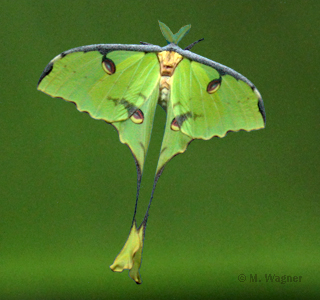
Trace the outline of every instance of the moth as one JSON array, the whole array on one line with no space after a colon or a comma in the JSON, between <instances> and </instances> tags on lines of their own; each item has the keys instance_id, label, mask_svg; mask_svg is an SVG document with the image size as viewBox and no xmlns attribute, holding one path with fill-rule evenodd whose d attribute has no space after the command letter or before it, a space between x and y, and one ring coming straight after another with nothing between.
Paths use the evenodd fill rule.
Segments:
<instances>
[{"instance_id":1,"label":"moth","mask_svg":"<svg viewBox=\"0 0 320 300\"><path fill-rule=\"evenodd\" d=\"M48 95L66 100L74 103L80 112L87 112L94 119L103 120L116 128L121 142L128 145L134 157L137 170L137 192L134 214L129 235L124 246L110 267L114 272L121 272L125 269L129 269L129 276L137 283L141 283L140 270L145 232L151 203L157 182L167 162L176 155L185 151L189 143L195 139L208 140L215 136L221 138L231 131L264 129L266 120L262 97L256 87L247 78L228 67L191 52L191 48L203 39L195 42L182 50L177 44L189 32L191 25L184 26L175 34L163 23L159 21L160 29L168 44L165 48L143 42L139 45L126 44L99 44L79 47L63 52L50 61L42 73L37 88ZM155 110L158 103L166 111L166 124L150 201L144 219L138 228L136 214L141 180L152 129Z\"/></svg>"}]
</instances>

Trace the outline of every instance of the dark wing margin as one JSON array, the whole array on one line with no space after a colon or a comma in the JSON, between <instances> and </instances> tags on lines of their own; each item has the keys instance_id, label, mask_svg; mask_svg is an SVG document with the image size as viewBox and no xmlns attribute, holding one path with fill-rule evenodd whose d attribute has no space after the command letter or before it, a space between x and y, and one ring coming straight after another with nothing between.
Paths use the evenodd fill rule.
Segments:
<instances>
[{"instance_id":1,"label":"dark wing margin","mask_svg":"<svg viewBox=\"0 0 320 300\"><path fill-rule=\"evenodd\" d=\"M65 51L53 58L45 68L41 75L37 85L38 87L44 77L46 77L51 71L53 67L54 62L62 58L68 54L76 52L84 52L84 53L92 51L99 51L102 55L106 55L108 53L112 51L119 50L129 51L148 52L160 52L164 49L159 46L153 45L145 45L125 44L97 44L93 45L83 46L78 47Z\"/></svg>"}]
</instances>

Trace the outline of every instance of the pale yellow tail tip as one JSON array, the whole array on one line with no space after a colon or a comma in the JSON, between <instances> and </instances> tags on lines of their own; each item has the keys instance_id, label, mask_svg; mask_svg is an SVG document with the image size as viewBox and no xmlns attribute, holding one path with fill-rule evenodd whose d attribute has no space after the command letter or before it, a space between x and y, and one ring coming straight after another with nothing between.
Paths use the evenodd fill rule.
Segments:
<instances>
[{"instance_id":1,"label":"pale yellow tail tip","mask_svg":"<svg viewBox=\"0 0 320 300\"><path fill-rule=\"evenodd\" d=\"M121 272L126 269L129 270L132 268L132 263L131 266L123 264L115 263L111 265L110 264L110 269L114 272Z\"/></svg>"},{"instance_id":2,"label":"pale yellow tail tip","mask_svg":"<svg viewBox=\"0 0 320 300\"><path fill-rule=\"evenodd\" d=\"M127 240L124 246L120 252L115 259L113 263L110 267L111 270L115 272L121 272L126 269L130 270L129 271L129 276L138 284L142 283L140 276L139 271L141 264L141 260L143 244L143 238L145 225L139 226L141 228L137 229L135 220L134 222Z\"/></svg>"},{"instance_id":3,"label":"pale yellow tail tip","mask_svg":"<svg viewBox=\"0 0 320 300\"><path fill-rule=\"evenodd\" d=\"M114 272L121 272L126 269L129 270L129 275L137 284L141 284L142 282L139 272L136 268L132 268L132 264L130 268L130 266L125 266L127 265L116 263L118 264L113 263L115 264L110 265L110 269Z\"/></svg>"}]
</instances>

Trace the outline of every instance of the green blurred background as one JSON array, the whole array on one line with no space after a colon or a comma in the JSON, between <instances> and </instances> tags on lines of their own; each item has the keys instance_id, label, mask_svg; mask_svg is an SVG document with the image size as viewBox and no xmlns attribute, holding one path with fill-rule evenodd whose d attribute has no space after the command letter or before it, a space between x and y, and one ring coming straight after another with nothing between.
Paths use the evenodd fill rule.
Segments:
<instances>
[{"instance_id":1,"label":"green blurred background","mask_svg":"<svg viewBox=\"0 0 320 300\"><path fill-rule=\"evenodd\" d=\"M319 1L122 1L118 0L100 1L1 1L0 21L1 29L0 168L0 299L206 299L267 299L278 297L282 299L310 299L319 297L320 268L319 141ZM259 131L231 133L222 139L216 138L209 141L193 141L185 154L177 156L167 166L158 184L147 227L141 272L143 284L138 286L128 277L127 270L121 274L111 272L109 266L123 245L129 232L134 206L136 187L136 171L134 161L128 148L119 142L116 130L104 122L91 119L88 114L79 113L71 103L52 98L36 90L36 84L43 69L52 58L63 51L79 46L100 43L136 44L144 41L162 46L166 44L158 25L160 19L175 32L185 24L192 24L191 32L181 41L182 48L202 37L206 40L193 47L193 52L229 66L248 77L258 88L263 97L267 114L267 128ZM142 217L150 195L165 122L165 113L158 107L142 185L139 222ZM302 276L302 281L297 283L266 283L264 274ZM250 274L256 274L262 282L250 283ZM245 283L238 280L239 274L247 275Z\"/></svg>"}]
</instances>

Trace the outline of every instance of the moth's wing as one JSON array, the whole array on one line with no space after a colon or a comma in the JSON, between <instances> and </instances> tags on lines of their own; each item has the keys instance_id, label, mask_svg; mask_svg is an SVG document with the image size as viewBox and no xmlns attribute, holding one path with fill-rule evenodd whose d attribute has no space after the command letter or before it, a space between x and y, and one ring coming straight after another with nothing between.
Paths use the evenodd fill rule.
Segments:
<instances>
[{"instance_id":1,"label":"moth's wing","mask_svg":"<svg viewBox=\"0 0 320 300\"><path fill-rule=\"evenodd\" d=\"M240 74L229 68L201 57L192 53L193 57L192 58L200 61L195 61L184 57L175 70L172 77L170 97L167 107L167 119L164 137L162 145L158 164L157 173L174 156L185 151L189 143L194 139L209 139L214 136L223 137L230 131L235 131L244 130L248 131L265 127L265 115L263 103L260 93L250 81ZM192 52L182 50L180 54L187 55ZM199 62L203 60L206 64Z\"/></svg>"},{"instance_id":2,"label":"moth's wing","mask_svg":"<svg viewBox=\"0 0 320 300\"><path fill-rule=\"evenodd\" d=\"M124 121L116 122L112 124L119 132L119 137L121 142L128 145L132 152L140 170L138 172L138 177L142 175L144 163L149 145L155 112L157 101L158 103L159 91L159 84L157 81L157 85L154 86L154 89L145 103L140 107L140 111L144 117L143 123L139 124L132 121L131 118Z\"/></svg>"},{"instance_id":3,"label":"moth's wing","mask_svg":"<svg viewBox=\"0 0 320 300\"><path fill-rule=\"evenodd\" d=\"M38 85L38 89L54 97L59 97L76 104L78 110L88 112L94 119L101 119L113 124L119 131L120 140L129 146L134 155L142 173L144 161L150 138L155 105L157 101L160 77L159 72L159 64L156 53L157 47L133 45L97 45L82 47L73 49L61 54L52 60L43 72Z\"/></svg>"},{"instance_id":4,"label":"moth's wing","mask_svg":"<svg viewBox=\"0 0 320 300\"><path fill-rule=\"evenodd\" d=\"M171 124L174 117L172 106L172 102L170 98L167 106L166 113L167 113L165 129L160 152L156 173L156 178L167 162L176 155L184 152L189 143L194 139L184 134L179 130L173 130Z\"/></svg>"},{"instance_id":5,"label":"moth's wing","mask_svg":"<svg viewBox=\"0 0 320 300\"><path fill-rule=\"evenodd\" d=\"M262 99L260 94L253 84L247 79L238 73L219 64L218 68L185 58L177 66L172 79L171 96L174 117L178 125L183 133L194 139L209 139L214 136L223 137L230 131L235 131L244 130L248 131L264 128L265 124L265 117Z\"/></svg>"}]
</instances>

